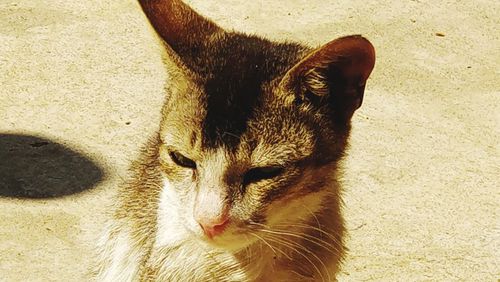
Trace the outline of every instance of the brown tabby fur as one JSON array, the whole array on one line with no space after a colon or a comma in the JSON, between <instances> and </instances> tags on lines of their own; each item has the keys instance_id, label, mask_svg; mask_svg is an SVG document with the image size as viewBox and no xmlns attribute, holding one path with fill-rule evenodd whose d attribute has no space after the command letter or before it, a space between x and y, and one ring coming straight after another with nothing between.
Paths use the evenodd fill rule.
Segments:
<instances>
[{"instance_id":1,"label":"brown tabby fur","mask_svg":"<svg viewBox=\"0 0 500 282\"><path fill-rule=\"evenodd\" d=\"M167 99L162 111L160 129L146 146L140 159L132 165L133 177L120 190L112 220L101 245L102 258L99 264L99 279L105 281L334 281L345 251L343 244L344 226L341 211L341 189L338 181L338 166L347 144L351 117L362 101L365 83L374 65L375 53L370 43L360 36L351 36L338 39L316 49L293 43L276 43L254 36L225 31L178 0L139 0L147 18L165 43L169 59L169 80L166 89ZM212 239L207 239L192 217L196 212L216 216L224 206L229 208L230 224L223 234ZM282 168L282 172L273 177L245 182L250 169L269 166ZM173 150L196 162L196 168L186 168L175 163L170 155Z\"/></svg>"}]
</instances>

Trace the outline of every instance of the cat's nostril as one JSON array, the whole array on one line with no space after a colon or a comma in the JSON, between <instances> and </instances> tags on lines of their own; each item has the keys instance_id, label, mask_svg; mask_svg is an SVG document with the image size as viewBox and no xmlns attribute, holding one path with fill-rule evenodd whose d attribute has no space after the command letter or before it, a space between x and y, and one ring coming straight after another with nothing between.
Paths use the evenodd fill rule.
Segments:
<instances>
[{"instance_id":1,"label":"cat's nostril","mask_svg":"<svg viewBox=\"0 0 500 282\"><path fill-rule=\"evenodd\" d=\"M229 219L228 217L224 217L214 220L199 220L198 222L201 227L206 235L210 238L212 238L223 233L229 223Z\"/></svg>"}]
</instances>

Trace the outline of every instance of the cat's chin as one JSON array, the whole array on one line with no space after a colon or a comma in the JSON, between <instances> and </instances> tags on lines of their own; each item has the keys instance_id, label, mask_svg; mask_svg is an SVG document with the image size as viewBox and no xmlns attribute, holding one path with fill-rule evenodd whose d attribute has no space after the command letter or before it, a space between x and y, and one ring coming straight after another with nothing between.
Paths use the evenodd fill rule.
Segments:
<instances>
[{"instance_id":1,"label":"cat's chin","mask_svg":"<svg viewBox=\"0 0 500 282\"><path fill-rule=\"evenodd\" d=\"M253 237L245 234L236 234L233 233L229 234L223 234L220 236L213 238L209 238L206 236L202 236L197 239L210 248L216 249L222 251L236 253L248 247L256 242Z\"/></svg>"}]
</instances>

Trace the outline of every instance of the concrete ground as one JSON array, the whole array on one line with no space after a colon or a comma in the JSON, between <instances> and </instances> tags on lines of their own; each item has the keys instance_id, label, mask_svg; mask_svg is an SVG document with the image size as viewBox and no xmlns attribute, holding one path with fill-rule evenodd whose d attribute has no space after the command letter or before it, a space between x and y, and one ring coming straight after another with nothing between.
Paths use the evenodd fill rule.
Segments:
<instances>
[{"instance_id":1,"label":"concrete ground","mask_svg":"<svg viewBox=\"0 0 500 282\"><path fill-rule=\"evenodd\" d=\"M223 26L276 39L298 40L314 46L346 34L364 34L377 48L377 64L368 85L363 106L354 117L350 153L345 163L345 212L348 224L350 252L340 277L340 281L495 281L500 278L500 192L498 182L500 175L500 67L499 20L500 2L492 0L461 1L393 0L368 1L354 0L323 1L319 0L261 1L222 0L190 0L191 5ZM96 237L102 227L103 211L143 141L157 128L165 73L161 60L161 48L134 0L0 0L0 281L88 281L87 271Z\"/></svg>"}]
</instances>

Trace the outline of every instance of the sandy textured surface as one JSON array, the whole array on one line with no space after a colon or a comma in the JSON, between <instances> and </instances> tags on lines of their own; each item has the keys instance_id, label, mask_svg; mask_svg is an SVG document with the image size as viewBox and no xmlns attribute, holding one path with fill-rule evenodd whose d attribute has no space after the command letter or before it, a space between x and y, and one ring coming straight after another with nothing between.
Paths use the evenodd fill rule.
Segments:
<instances>
[{"instance_id":1,"label":"sandy textured surface","mask_svg":"<svg viewBox=\"0 0 500 282\"><path fill-rule=\"evenodd\" d=\"M368 85L363 106L354 118L350 155L346 161L345 186L345 213L348 220L350 253L340 277L341 281L495 281L500 278L500 147L500 82L499 1L460 1L349 1L292 0L287 1L192 0L191 5L223 26L276 39L298 40L315 46L342 35L357 33L367 36L377 48L378 61ZM65 1L61 0L0 0L0 139L0 195L0 236L0 281L87 281L86 271L93 254L91 248L102 226L104 207L125 175L128 162L134 158L140 145L157 126L165 73L161 61L161 48L135 2L128 0ZM84 191L70 196L40 199L12 198L12 185L25 189L26 195L51 194L61 196L65 187L70 191ZM44 166L46 157L66 153L65 158L51 158L60 169L55 172L25 169L31 165ZM79 181L82 171L92 176L91 181ZM14 179L8 170L19 172L22 179ZM82 170L74 164L82 161Z\"/></svg>"}]
</instances>

